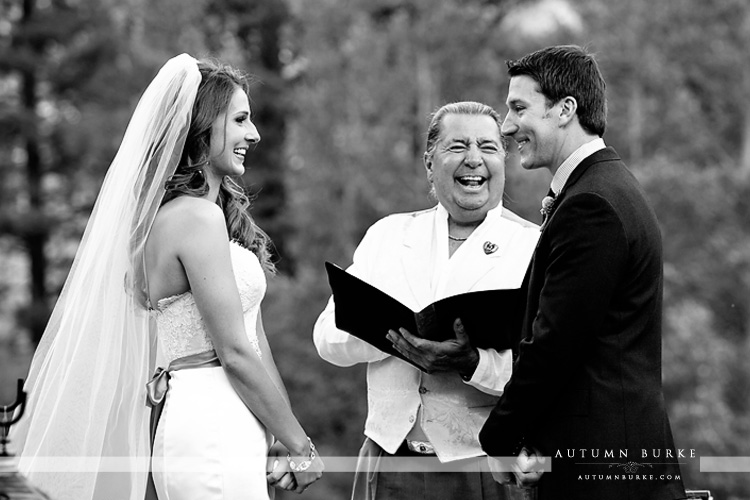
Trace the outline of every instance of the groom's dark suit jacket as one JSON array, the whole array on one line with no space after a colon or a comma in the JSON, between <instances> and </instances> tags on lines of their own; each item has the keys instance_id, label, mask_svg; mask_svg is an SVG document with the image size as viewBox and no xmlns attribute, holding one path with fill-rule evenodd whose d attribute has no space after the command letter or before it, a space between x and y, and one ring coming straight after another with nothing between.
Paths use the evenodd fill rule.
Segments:
<instances>
[{"instance_id":1,"label":"groom's dark suit jacket","mask_svg":"<svg viewBox=\"0 0 750 500\"><path fill-rule=\"evenodd\" d=\"M679 470L673 440L662 394L661 365L662 249L658 222L642 190L613 149L609 148L593 153L576 168L557 199L554 211L544 227L530 267L528 300L522 340L511 381L480 433L481 446L490 456L515 456L525 443L552 457L552 471L544 474L540 483L540 499L639 499L672 499L685 497ZM651 477L644 481L635 475Z\"/></svg>"}]
</instances>

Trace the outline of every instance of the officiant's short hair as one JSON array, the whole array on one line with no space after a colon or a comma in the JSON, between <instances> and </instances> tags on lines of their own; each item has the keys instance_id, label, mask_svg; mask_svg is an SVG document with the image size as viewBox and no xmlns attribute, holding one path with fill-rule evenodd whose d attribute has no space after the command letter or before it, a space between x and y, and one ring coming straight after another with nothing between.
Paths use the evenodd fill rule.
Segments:
<instances>
[{"instance_id":1,"label":"officiant's short hair","mask_svg":"<svg viewBox=\"0 0 750 500\"><path fill-rule=\"evenodd\" d=\"M501 143L504 152L507 152L508 140L502 135L501 130L503 119L492 107L482 103L471 101L462 101L445 104L434 112L431 116L427 132L427 136L425 152L425 157L431 157L434 153L441 129L442 122L445 116L452 114L461 115L489 116L496 122Z\"/></svg>"}]
</instances>

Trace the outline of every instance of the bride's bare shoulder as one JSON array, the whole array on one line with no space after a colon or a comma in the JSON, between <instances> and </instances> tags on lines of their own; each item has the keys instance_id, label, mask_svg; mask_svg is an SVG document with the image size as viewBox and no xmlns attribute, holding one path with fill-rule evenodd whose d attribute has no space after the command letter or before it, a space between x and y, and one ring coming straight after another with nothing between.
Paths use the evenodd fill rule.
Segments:
<instances>
[{"instance_id":1,"label":"bride's bare shoulder","mask_svg":"<svg viewBox=\"0 0 750 500\"><path fill-rule=\"evenodd\" d=\"M222 210L216 203L200 198L189 196L180 196L163 205L157 213L152 230L152 235L171 241L177 241L221 235L226 233L226 224Z\"/></svg>"},{"instance_id":2,"label":"bride's bare shoulder","mask_svg":"<svg viewBox=\"0 0 750 500\"><path fill-rule=\"evenodd\" d=\"M215 203L204 199L191 196L180 196L163 205L158 211L154 224L160 224L172 226L189 226L207 224L214 224L218 221L223 224L223 213L220 207Z\"/></svg>"}]
</instances>

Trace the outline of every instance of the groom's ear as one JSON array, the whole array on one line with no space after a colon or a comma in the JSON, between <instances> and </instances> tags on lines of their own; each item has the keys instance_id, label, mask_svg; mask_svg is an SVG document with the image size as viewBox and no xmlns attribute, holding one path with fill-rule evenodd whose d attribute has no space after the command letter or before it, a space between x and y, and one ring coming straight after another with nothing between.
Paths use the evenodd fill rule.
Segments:
<instances>
[{"instance_id":1,"label":"groom's ear","mask_svg":"<svg viewBox=\"0 0 750 500\"><path fill-rule=\"evenodd\" d=\"M577 101L574 97L570 96L566 96L560 100L560 112L559 117L561 126L566 126L570 123L576 118L577 110Z\"/></svg>"}]
</instances>

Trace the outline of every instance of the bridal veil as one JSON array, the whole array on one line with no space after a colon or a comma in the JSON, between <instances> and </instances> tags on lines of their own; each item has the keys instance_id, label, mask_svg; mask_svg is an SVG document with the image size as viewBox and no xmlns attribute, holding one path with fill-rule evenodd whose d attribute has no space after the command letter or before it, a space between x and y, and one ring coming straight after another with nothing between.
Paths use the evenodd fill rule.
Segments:
<instances>
[{"instance_id":1,"label":"bridal veil","mask_svg":"<svg viewBox=\"0 0 750 500\"><path fill-rule=\"evenodd\" d=\"M35 354L26 383L29 402L26 414L11 434L20 456L19 469L37 486L59 500L72 499L143 500L150 455L148 432L149 410L145 403L145 385L152 371L155 336L149 326L143 257L144 245L155 216L163 198L165 181L173 174L182 154L201 77L196 60L185 53L168 60L145 91L130 121L117 154L109 168L69 274Z\"/></svg>"}]
</instances>

